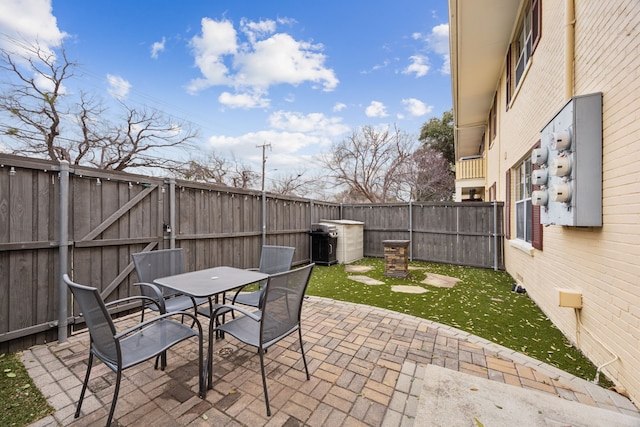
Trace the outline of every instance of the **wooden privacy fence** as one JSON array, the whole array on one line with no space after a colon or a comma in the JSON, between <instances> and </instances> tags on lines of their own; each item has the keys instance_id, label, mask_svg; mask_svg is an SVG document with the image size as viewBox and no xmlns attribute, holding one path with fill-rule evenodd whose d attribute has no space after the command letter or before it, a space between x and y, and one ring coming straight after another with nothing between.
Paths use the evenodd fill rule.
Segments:
<instances>
[{"instance_id":1,"label":"wooden privacy fence","mask_svg":"<svg viewBox=\"0 0 640 427\"><path fill-rule=\"evenodd\" d=\"M65 340L78 314L61 279L63 273L68 272L77 282L98 287L106 301L140 293L134 285L136 279L131 253L170 247L184 247L188 271L220 265L229 265L244 268L257 266L262 244L296 246L294 265L311 261L309 232L312 223L327 219L350 219L364 222L364 256L382 256L382 239L410 239L412 259L503 269L502 248L502 206L495 203L443 204L418 203L385 205L345 205L221 186L78 167L68 168L67 164L0 154L0 352L15 351L46 341Z\"/></svg>"},{"instance_id":2,"label":"wooden privacy fence","mask_svg":"<svg viewBox=\"0 0 640 427\"><path fill-rule=\"evenodd\" d=\"M495 202L467 202L463 203L443 202L411 202L413 203L395 204L345 205L341 207L342 218L364 222L364 256L379 257L384 256L383 240L409 240L410 259L496 269L504 269L503 248L503 204Z\"/></svg>"}]
</instances>

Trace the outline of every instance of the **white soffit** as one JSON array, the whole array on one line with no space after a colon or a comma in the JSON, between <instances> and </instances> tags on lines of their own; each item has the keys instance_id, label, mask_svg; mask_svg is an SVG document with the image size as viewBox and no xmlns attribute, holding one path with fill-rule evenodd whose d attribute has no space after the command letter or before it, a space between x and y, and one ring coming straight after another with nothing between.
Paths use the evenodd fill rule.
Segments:
<instances>
[{"instance_id":1,"label":"white soffit","mask_svg":"<svg viewBox=\"0 0 640 427\"><path fill-rule=\"evenodd\" d=\"M457 157L476 154L483 134L483 125L487 120L499 79L505 62L507 50L521 6L525 0L449 0L450 40L454 114L456 122L456 135Z\"/></svg>"}]
</instances>

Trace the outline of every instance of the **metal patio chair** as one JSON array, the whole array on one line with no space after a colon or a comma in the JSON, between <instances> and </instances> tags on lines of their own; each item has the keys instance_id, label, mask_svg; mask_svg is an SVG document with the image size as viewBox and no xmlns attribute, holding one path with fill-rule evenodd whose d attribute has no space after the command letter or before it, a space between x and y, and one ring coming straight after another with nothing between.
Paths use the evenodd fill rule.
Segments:
<instances>
[{"instance_id":1,"label":"metal patio chair","mask_svg":"<svg viewBox=\"0 0 640 427\"><path fill-rule=\"evenodd\" d=\"M301 310L304 297L311 273L315 264L311 264L297 269L270 275L265 286L261 310L251 312L239 306L229 305L223 306L218 309L228 308L244 314L228 322L218 325L214 328L210 325L208 359L208 374L209 388L212 388L212 339L214 330L230 334L240 341L247 344L258 348L267 415L271 416L266 380L264 355L268 348L298 330L301 352L307 379L310 379L309 372L304 351L301 328Z\"/></svg>"},{"instance_id":2,"label":"metal patio chair","mask_svg":"<svg viewBox=\"0 0 640 427\"><path fill-rule=\"evenodd\" d=\"M183 295L157 285L153 283L156 278L169 276L184 273L184 252L182 248L177 248L135 253L132 256L139 282L135 284L140 287L141 294L153 299L153 302L145 299L140 321L144 321L145 308L162 313L191 310L197 315L197 306L207 302L208 298L193 298L187 295Z\"/></svg>"},{"instance_id":3,"label":"metal patio chair","mask_svg":"<svg viewBox=\"0 0 640 427\"><path fill-rule=\"evenodd\" d=\"M274 274L284 272L290 270L295 252L295 247L280 246L264 245L261 251L261 255L259 267L255 270L268 274ZM240 304L259 308L261 305L261 299L266 281L263 281L258 284L259 289L253 292L241 293L242 287L231 297L225 298L233 304Z\"/></svg>"},{"instance_id":4,"label":"metal patio chair","mask_svg":"<svg viewBox=\"0 0 640 427\"><path fill-rule=\"evenodd\" d=\"M106 425L110 426L117 402L123 370L134 366L165 353L168 349L184 340L194 337L198 338L199 350L199 392L201 399L206 395L203 370L203 337L201 324L193 313L179 312L162 314L120 332L117 331L108 310L113 305L137 299L149 299L144 296L136 296L122 299L105 304L99 292L96 288L78 284L70 280L69 276L65 273L64 280L73 293L74 298L80 309L90 333L90 350L86 373L74 418L79 417L95 356L116 373L116 383L112 402ZM191 326L169 318L177 315L190 317L194 320ZM198 329L193 329L194 324Z\"/></svg>"},{"instance_id":5,"label":"metal patio chair","mask_svg":"<svg viewBox=\"0 0 640 427\"><path fill-rule=\"evenodd\" d=\"M184 273L184 252L182 248L177 248L135 253L132 256L140 283L135 283L140 287L142 295L152 298L155 303L146 300L143 305L141 320L144 320L145 307L163 313L193 309L195 315L200 314L210 318L212 311L221 304L214 304L211 298L196 298L176 292L153 283L156 278L170 276ZM198 309L199 306L208 302L208 309ZM218 313L224 319L225 310ZM164 369L165 361L163 356L162 366Z\"/></svg>"}]
</instances>

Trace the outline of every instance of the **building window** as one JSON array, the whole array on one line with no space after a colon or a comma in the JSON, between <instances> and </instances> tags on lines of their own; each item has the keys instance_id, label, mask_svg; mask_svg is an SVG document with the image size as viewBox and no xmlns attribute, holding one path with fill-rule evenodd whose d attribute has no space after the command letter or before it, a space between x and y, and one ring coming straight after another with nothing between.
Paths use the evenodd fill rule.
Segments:
<instances>
[{"instance_id":1,"label":"building window","mask_svg":"<svg viewBox=\"0 0 640 427\"><path fill-rule=\"evenodd\" d=\"M515 168L515 195L516 217L516 238L531 243L532 241L532 228L531 179L531 162L529 156Z\"/></svg>"},{"instance_id":2,"label":"building window","mask_svg":"<svg viewBox=\"0 0 640 427\"><path fill-rule=\"evenodd\" d=\"M493 103L490 111L489 118L489 147L492 148L494 141L497 135L497 92L494 98Z\"/></svg>"},{"instance_id":3,"label":"building window","mask_svg":"<svg viewBox=\"0 0 640 427\"><path fill-rule=\"evenodd\" d=\"M540 39L541 31L541 0L530 0L527 4L519 23L518 31L516 31L516 37L512 42L510 48L507 53L506 66L506 82L507 110L514 91L519 85L525 73L528 64Z\"/></svg>"},{"instance_id":4,"label":"building window","mask_svg":"<svg viewBox=\"0 0 640 427\"><path fill-rule=\"evenodd\" d=\"M515 63L515 86L517 87L524 73L525 67L531 57L532 41L531 11L530 6L528 6L522 19L518 33L517 31L518 36L513 44Z\"/></svg>"}]
</instances>

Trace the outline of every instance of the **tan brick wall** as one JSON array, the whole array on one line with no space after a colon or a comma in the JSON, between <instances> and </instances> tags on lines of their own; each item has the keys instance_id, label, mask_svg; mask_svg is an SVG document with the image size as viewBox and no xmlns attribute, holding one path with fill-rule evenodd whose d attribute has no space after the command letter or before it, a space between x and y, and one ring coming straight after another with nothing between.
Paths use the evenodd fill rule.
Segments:
<instances>
[{"instance_id":1,"label":"tan brick wall","mask_svg":"<svg viewBox=\"0 0 640 427\"><path fill-rule=\"evenodd\" d=\"M581 335L581 349L598 365L613 359L606 348L613 350L621 359L605 368L605 373L627 389L636 404L640 403L640 329L640 7L637 0L581 0L576 3L574 96L603 91L603 228L545 227L543 234L543 250L539 251L506 243L506 266L509 273L525 287L532 298L571 340L576 341L576 320L573 309L558 307L557 287L580 289L583 295L582 323L596 338L583 331ZM532 59L529 69L509 109L505 113L504 73L500 87L498 137L487 153L488 164L487 185L498 182L498 200L505 199L505 172L528 154L530 148L538 139L542 128L566 102L564 82L565 58L565 1L543 0L542 38ZM516 223L513 207L511 225Z\"/></svg>"}]
</instances>

